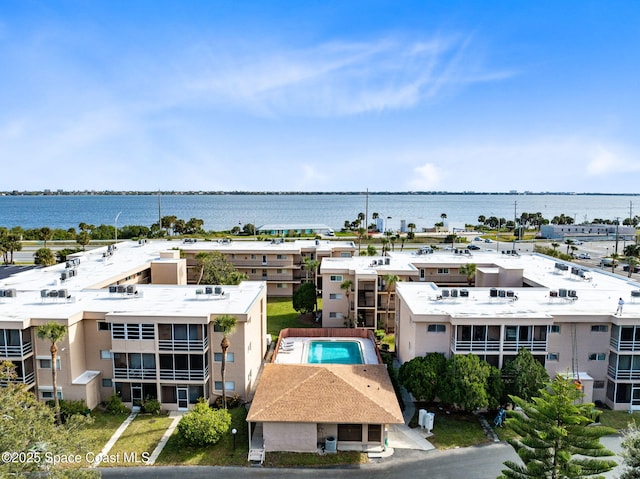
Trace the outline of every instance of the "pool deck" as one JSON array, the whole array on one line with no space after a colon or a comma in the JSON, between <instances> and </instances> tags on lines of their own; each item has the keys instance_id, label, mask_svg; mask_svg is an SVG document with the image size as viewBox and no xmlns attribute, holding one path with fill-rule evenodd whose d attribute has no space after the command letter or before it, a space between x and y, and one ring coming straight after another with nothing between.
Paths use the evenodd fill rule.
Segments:
<instances>
[{"instance_id":1,"label":"pool deck","mask_svg":"<svg viewBox=\"0 0 640 479\"><path fill-rule=\"evenodd\" d=\"M378 357L376 353L375 346L370 339L351 337L299 337L288 337L283 339L278 351L275 361L276 364L307 364L307 360L309 348L309 343L313 341L325 341L338 342L342 341L357 342L360 344L365 364L379 364Z\"/></svg>"}]
</instances>

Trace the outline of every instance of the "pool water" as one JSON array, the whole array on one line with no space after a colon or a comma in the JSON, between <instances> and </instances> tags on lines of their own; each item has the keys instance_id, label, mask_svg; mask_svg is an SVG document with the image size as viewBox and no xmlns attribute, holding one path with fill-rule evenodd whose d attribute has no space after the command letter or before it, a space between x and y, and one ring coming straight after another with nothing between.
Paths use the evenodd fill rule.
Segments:
<instances>
[{"instance_id":1,"label":"pool water","mask_svg":"<svg viewBox=\"0 0 640 479\"><path fill-rule=\"evenodd\" d=\"M363 354L359 341L329 341L317 340L309 342L307 361L310 364L364 364Z\"/></svg>"}]
</instances>

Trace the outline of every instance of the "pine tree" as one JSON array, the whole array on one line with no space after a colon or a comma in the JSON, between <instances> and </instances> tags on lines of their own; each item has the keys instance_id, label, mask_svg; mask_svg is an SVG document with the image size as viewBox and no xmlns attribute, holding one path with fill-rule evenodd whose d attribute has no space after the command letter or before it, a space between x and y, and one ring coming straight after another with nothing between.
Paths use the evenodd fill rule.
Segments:
<instances>
[{"instance_id":1,"label":"pine tree","mask_svg":"<svg viewBox=\"0 0 640 479\"><path fill-rule=\"evenodd\" d=\"M512 479L534 478L539 479L573 479L588 478L608 471L616 466L616 462L599 458L615 455L600 443L600 437L616 432L611 428L589 425L593 422L590 417L595 409L593 403L581 403L583 395L574 382L559 375L549 385L548 389L541 389L538 396L528 402L516 396L511 396L512 402L522 410L510 411L506 423L520 438L508 440L524 464L508 461L504 463L508 469L503 470L501 478Z\"/></svg>"},{"instance_id":2,"label":"pine tree","mask_svg":"<svg viewBox=\"0 0 640 479\"><path fill-rule=\"evenodd\" d=\"M626 468L620 478L621 479L640 479L640 429L634 424L629 426L629 428L625 433L622 445L623 450L622 455Z\"/></svg>"}]
</instances>

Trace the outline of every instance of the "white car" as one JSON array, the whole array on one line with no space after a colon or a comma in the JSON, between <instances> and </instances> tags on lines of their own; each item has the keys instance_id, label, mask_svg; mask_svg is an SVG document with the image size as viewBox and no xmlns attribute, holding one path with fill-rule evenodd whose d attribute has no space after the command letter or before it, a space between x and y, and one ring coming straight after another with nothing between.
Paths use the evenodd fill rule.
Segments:
<instances>
[{"instance_id":1,"label":"white car","mask_svg":"<svg viewBox=\"0 0 640 479\"><path fill-rule=\"evenodd\" d=\"M580 253L578 256L579 259L591 259L591 256L587 253Z\"/></svg>"}]
</instances>

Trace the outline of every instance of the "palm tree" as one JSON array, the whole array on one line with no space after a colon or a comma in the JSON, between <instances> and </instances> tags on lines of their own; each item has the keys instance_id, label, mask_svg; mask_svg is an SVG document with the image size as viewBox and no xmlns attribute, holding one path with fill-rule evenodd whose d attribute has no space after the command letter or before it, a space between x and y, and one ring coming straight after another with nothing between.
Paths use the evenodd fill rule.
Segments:
<instances>
[{"instance_id":1,"label":"palm tree","mask_svg":"<svg viewBox=\"0 0 640 479\"><path fill-rule=\"evenodd\" d=\"M227 353L230 343L228 337L235 329L237 322L237 317L230 315L222 315L214 319L214 329L223 334L223 337L220 344L222 352L221 372L223 405L225 410L227 408L226 391L225 376Z\"/></svg>"},{"instance_id":2,"label":"palm tree","mask_svg":"<svg viewBox=\"0 0 640 479\"><path fill-rule=\"evenodd\" d=\"M416 228L416 224L414 223L408 223L407 227L409 228L410 232L414 232Z\"/></svg>"},{"instance_id":3,"label":"palm tree","mask_svg":"<svg viewBox=\"0 0 640 479\"><path fill-rule=\"evenodd\" d=\"M556 249L557 251L558 246L559 248L559 243L555 242L552 242L551 245L555 251Z\"/></svg>"},{"instance_id":4,"label":"palm tree","mask_svg":"<svg viewBox=\"0 0 640 479\"><path fill-rule=\"evenodd\" d=\"M391 294L395 289L396 283L400 280L399 276L391 274L386 274L384 277L385 291L387 292L386 311L384 328L386 333L388 333L389 314L391 301Z\"/></svg>"},{"instance_id":5,"label":"palm tree","mask_svg":"<svg viewBox=\"0 0 640 479\"><path fill-rule=\"evenodd\" d=\"M566 252L568 256L569 252L570 246L574 244L574 241L570 239L568 239L564 242L567 246L567 250Z\"/></svg>"},{"instance_id":6,"label":"palm tree","mask_svg":"<svg viewBox=\"0 0 640 479\"><path fill-rule=\"evenodd\" d=\"M616 261L620 256L620 255L616 253L613 253L609 256L611 256L612 262L611 264L612 268L612 272L614 272L617 265L617 261Z\"/></svg>"},{"instance_id":7,"label":"palm tree","mask_svg":"<svg viewBox=\"0 0 640 479\"><path fill-rule=\"evenodd\" d=\"M443 221L447 218L447 214L445 213L441 213L440 218L441 216L442 221L445 222Z\"/></svg>"},{"instance_id":8,"label":"palm tree","mask_svg":"<svg viewBox=\"0 0 640 479\"><path fill-rule=\"evenodd\" d=\"M311 271L312 273L313 282L316 292L315 310L317 313L317 270L320 264L320 261L308 257L303 260L303 269L308 272Z\"/></svg>"},{"instance_id":9,"label":"palm tree","mask_svg":"<svg viewBox=\"0 0 640 479\"><path fill-rule=\"evenodd\" d=\"M637 257L633 256L630 256L626 258L626 259L628 266L628 277L631 278L635 268L640 262L640 261Z\"/></svg>"},{"instance_id":10,"label":"palm tree","mask_svg":"<svg viewBox=\"0 0 640 479\"><path fill-rule=\"evenodd\" d=\"M41 239L44 243L43 247L46 248L47 246L47 241L51 240L53 235L53 234L52 230L48 227L42 227L39 232L40 233L40 237Z\"/></svg>"},{"instance_id":11,"label":"palm tree","mask_svg":"<svg viewBox=\"0 0 640 479\"><path fill-rule=\"evenodd\" d=\"M58 348L57 347L57 343L65 337L67 333L67 326L51 321L38 327L37 332L38 339L49 340L51 343L50 351L51 355L51 359L52 381L56 421L59 426L61 424L60 407L57 391L57 368L56 368Z\"/></svg>"},{"instance_id":12,"label":"palm tree","mask_svg":"<svg viewBox=\"0 0 640 479\"><path fill-rule=\"evenodd\" d=\"M473 263L468 263L466 264L461 266L459 270L460 273L466 275L467 277L468 285L471 286L475 279L475 277L477 269L477 265Z\"/></svg>"},{"instance_id":13,"label":"palm tree","mask_svg":"<svg viewBox=\"0 0 640 479\"><path fill-rule=\"evenodd\" d=\"M350 295L352 286L353 285L353 281L346 279L341 283L340 287L345 293L345 294L347 301L347 322L350 327L352 326L350 319L351 313Z\"/></svg>"},{"instance_id":14,"label":"palm tree","mask_svg":"<svg viewBox=\"0 0 640 479\"><path fill-rule=\"evenodd\" d=\"M357 231L358 241L358 255L360 255L362 238L367 234L367 229L363 227L359 227Z\"/></svg>"}]
</instances>

